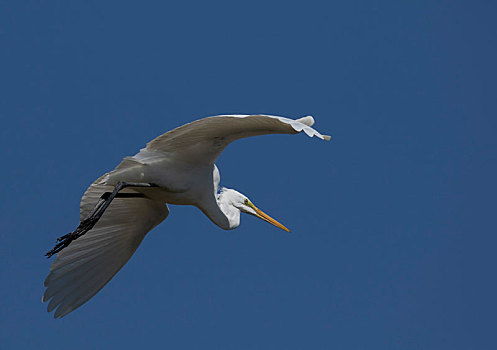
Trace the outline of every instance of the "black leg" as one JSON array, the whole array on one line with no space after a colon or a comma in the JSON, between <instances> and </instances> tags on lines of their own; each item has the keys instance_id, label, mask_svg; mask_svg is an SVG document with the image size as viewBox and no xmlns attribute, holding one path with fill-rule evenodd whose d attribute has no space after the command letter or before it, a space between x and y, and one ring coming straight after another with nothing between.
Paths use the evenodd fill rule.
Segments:
<instances>
[{"instance_id":1,"label":"black leg","mask_svg":"<svg viewBox=\"0 0 497 350\"><path fill-rule=\"evenodd\" d=\"M57 239L57 243L54 248L45 254L49 258L66 247L74 240L80 237L94 227L105 211L109 206L114 198L118 197L127 198L131 198L142 197L142 194L136 193L125 193L119 194L119 191L127 187L155 187L157 185L146 183L119 182L112 192L105 192L100 198L91 214L86 219L82 220L76 230Z\"/></svg>"}]
</instances>

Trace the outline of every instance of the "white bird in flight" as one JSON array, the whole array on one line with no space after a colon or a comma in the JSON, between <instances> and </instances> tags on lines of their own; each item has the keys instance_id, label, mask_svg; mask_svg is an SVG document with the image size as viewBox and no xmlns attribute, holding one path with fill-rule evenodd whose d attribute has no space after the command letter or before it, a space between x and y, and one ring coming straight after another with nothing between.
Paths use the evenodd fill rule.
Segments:
<instances>
[{"instance_id":1,"label":"white bird in flight","mask_svg":"<svg viewBox=\"0 0 497 350\"><path fill-rule=\"evenodd\" d=\"M315 120L310 116L294 120L278 116L260 115L223 115L204 118L181 126L158 137L150 142L133 157L125 157L116 168L93 182L82 197L80 208L80 223L76 230L59 238L56 246L45 255L49 257L58 253L44 284L46 288L42 300L48 303L47 312L55 311L54 318L62 317L84 304L106 285L131 257L147 233L164 220L170 214L166 204L195 205L212 221L221 228L228 230L238 227L240 223L240 212L251 214L289 232L287 228L260 210L244 195L232 189L219 188L220 174L214 162L225 147L234 140L252 136L268 134L295 134L303 131L310 137L315 136L326 141L330 140L330 136L321 134L311 127Z\"/></svg>"}]
</instances>

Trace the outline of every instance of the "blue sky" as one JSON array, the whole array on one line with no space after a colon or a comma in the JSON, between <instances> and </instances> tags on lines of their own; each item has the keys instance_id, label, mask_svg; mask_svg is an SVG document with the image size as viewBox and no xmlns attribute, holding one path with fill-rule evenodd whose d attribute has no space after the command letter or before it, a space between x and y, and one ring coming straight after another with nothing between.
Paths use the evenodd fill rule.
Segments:
<instances>
[{"instance_id":1,"label":"blue sky","mask_svg":"<svg viewBox=\"0 0 497 350\"><path fill-rule=\"evenodd\" d=\"M496 282L495 277L496 124L497 32L493 2L434 1L260 2L118 2L8 1L0 3L0 103L2 171L0 271L2 284L0 339L3 349L94 348L261 349L495 349ZM55 238L74 229L79 219L79 200L89 184L161 133L197 118L225 113L263 113L293 117L314 115L317 130L334 136L331 144L299 135L277 135L241 140L231 145L218 160L222 184L247 194L253 202L293 230L290 235L252 217L242 217L242 227L228 233L216 227L196 208L172 206L169 218L150 233L129 263L94 299L62 320L54 320L40 300L50 263L43 255L53 245Z\"/></svg>"}]
</instances>

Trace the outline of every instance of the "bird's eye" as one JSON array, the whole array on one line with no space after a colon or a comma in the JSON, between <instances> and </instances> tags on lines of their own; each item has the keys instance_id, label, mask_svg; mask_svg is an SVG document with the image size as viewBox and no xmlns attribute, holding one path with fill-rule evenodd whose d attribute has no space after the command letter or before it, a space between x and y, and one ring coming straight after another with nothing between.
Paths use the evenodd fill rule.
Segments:
<instances>
[{"instance_id":1,"label":"bird's eye","mask_svg":"<svg viewBox=\"0 0 497 350\"><path fill-rule=\"evenodd\" d=\"M249 204L249 200L247 199L245 199L244 202L245 205L248 205Z\"/></svg>"}]
</instances>

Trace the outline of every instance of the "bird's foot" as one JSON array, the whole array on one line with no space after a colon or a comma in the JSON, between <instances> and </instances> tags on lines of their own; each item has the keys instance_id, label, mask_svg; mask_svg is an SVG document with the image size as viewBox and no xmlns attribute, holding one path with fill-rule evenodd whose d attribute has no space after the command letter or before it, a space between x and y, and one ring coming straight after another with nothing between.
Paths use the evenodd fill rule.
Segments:
<instances>
[{"instance_id":1,"label":"bird's foot","mask_svg":"<svg viewBox=\"0 0 497 350\"><path fill-rule=\"evenodd\" d=\"M80 237L90 230L95 224L97 220L89 218L82 221L79 225L76 230L58 238L57 239L57 243L54 248L45 254L48 258L59 252L69 245L73 241Z\"/></svg>"}]
</instances>

